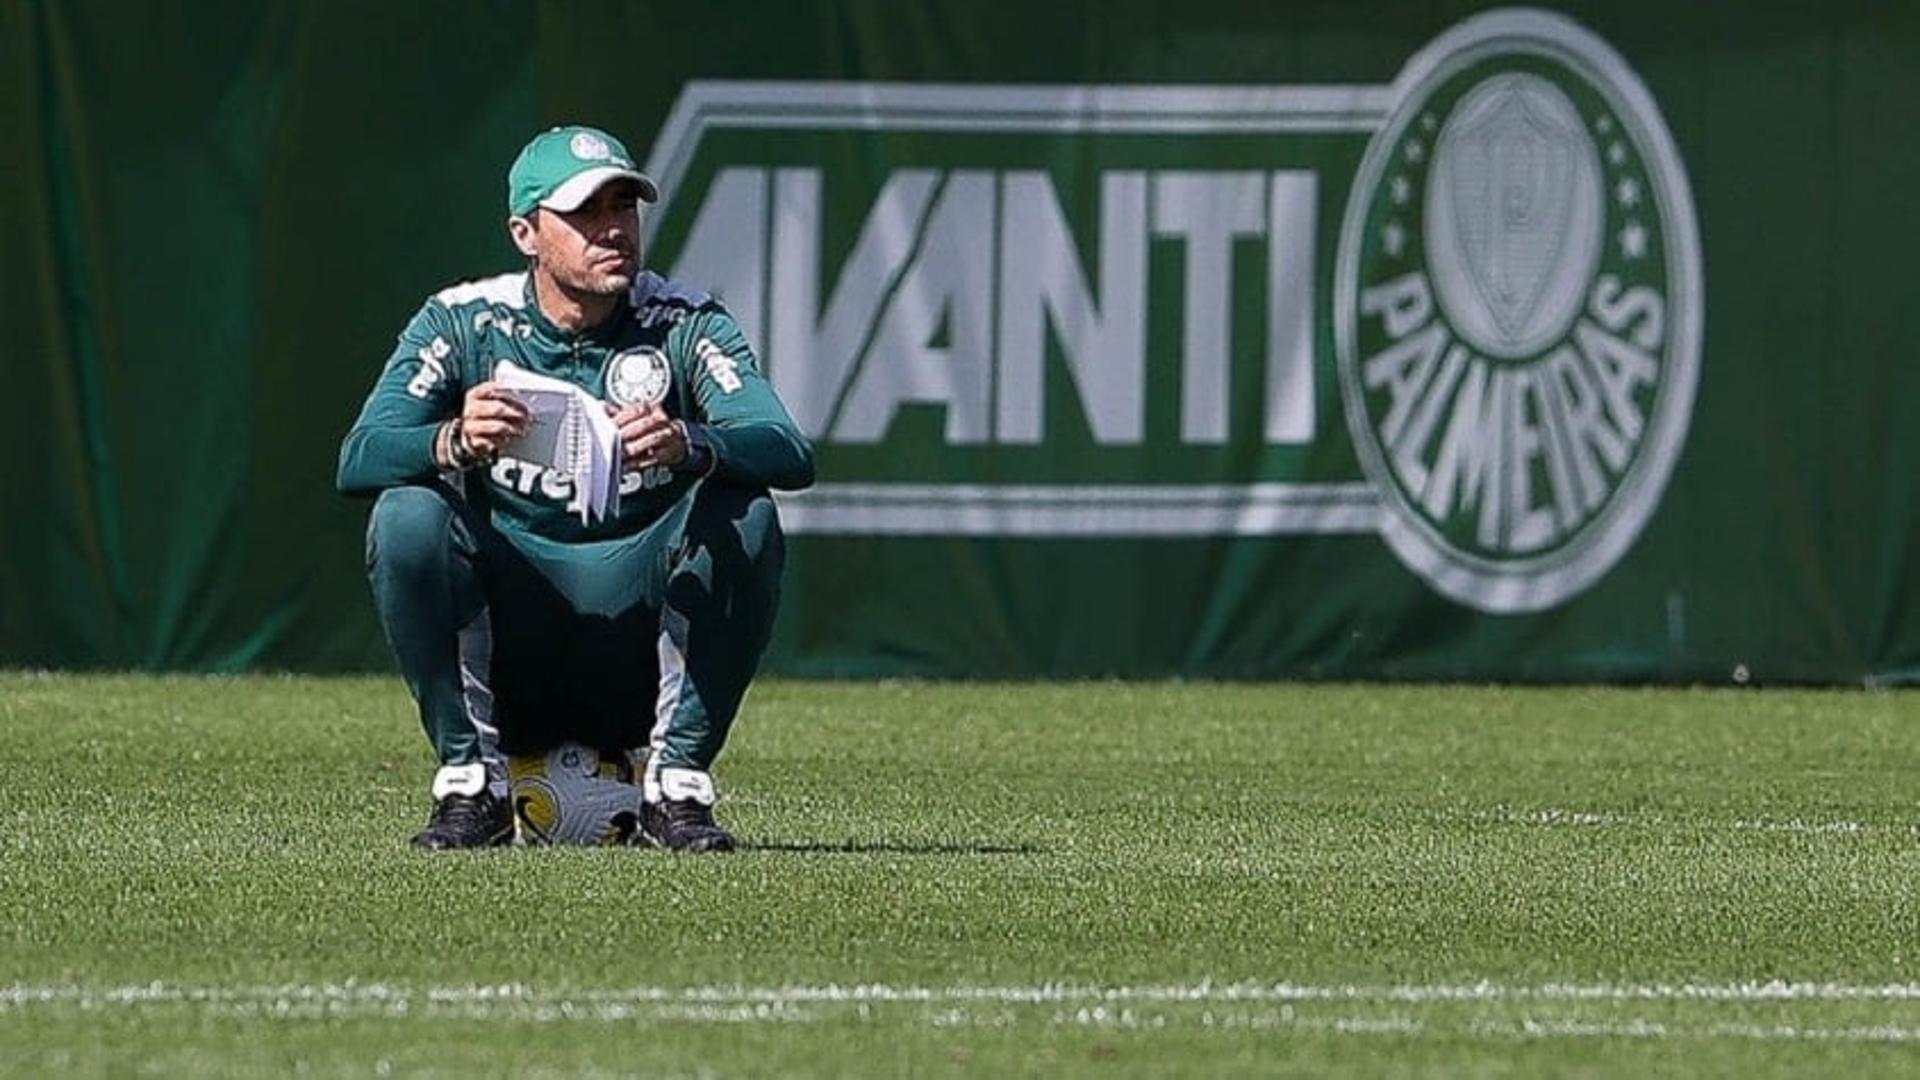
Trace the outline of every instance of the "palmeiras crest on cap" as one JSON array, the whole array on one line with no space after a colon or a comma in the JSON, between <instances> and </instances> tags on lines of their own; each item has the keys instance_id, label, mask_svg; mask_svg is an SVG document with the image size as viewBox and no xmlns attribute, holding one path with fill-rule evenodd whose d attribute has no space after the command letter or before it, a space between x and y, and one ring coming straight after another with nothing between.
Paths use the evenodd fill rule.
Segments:
<instances>
[{"instance_id":1,"label":"palmeiras crest on cap","mask_svg":"<svg viewBox=\"0 0 1920 1080\"><path fill-rule=\"evenodd\" d=\"M671 386L671 374L667 359L659 349L648 346L621 352L609 361L605 370L604 383L607 398L619 405L656 405L664 400Z\"/></svg>"},{"instance_id":2,"label":"palmeiras crest on cap","mask_svg":"<svg viewBox=\"0 0 1920 1080\"><path fill-rule=\"evenodd\" d=\"M570 151L578 159L589 161L605 160L612 156L612 150L606 139L592 132L582 131L573 135L569 144Z\"/></svg>"}]
</instances>

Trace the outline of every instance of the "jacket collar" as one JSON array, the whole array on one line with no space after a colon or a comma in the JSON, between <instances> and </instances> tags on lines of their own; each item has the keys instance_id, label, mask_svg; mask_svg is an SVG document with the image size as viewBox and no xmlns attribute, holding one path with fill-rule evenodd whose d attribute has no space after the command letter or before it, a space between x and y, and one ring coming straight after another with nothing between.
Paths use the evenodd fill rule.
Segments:
<instances>
[{"instance_id":1,"label":"jacket collar","mask_svg":"<svg viewBox=\"0 0 1920 1080\"><path fill-rule=\"evenodd\" d=\"M578 331L569 331L553 323L540 307L535 293L534 274L530 269L525 276L523 295L528 320L538 335L552 342L567 344L582 342L602 344L616 340L626 328L634 313L634 297L631 289L621 297L610 315L601 322Z\"/></svg>"}]
</instances>

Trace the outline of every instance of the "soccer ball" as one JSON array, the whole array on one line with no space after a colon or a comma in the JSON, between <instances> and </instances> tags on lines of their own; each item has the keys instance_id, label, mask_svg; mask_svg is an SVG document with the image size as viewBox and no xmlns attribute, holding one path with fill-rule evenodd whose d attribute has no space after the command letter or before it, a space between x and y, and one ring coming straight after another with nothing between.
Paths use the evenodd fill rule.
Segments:
<instances>
[{"instance_id":1,"label":"soccer ball","mask_svg":"<svg viewBox=\"0 0 1920 1080\"><path fill-rule=\"evenodd\" d=\"M541 756L508 757L508 776L518 838L529 844L609 845L628 842L637 829L643 796L632 758L625 751L599 751L575 743L564 743Z\"/></svg>"}]
</instances>

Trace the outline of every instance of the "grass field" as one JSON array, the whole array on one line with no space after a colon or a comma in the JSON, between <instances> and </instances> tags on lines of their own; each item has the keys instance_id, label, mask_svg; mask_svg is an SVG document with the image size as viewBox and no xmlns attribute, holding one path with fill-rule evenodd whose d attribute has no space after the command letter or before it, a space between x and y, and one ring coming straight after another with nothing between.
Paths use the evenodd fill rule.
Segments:
<instances>
[{"instance_id":1,"label":"grass field","mask_svg":"<svg viewBox=\"0 0 1920 1080\"><path fill-rule=\"evenodd\" d=\"M404 846L425 813L426 752L397 679L0 677L0 1074L813 1075L881 1074L1830 1074L1903 1071L1920 1062L1920 698L1896 693L1189 685L761 684L721 766L722 816L754 850L698 859L640 850L509 850L430 856Z\"/></svg>"}]
</instances>

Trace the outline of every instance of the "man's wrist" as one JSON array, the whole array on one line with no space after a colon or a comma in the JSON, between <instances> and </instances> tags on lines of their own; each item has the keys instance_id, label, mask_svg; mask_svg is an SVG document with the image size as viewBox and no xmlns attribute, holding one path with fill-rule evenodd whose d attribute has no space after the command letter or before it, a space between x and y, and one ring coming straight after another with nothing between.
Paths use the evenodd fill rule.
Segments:
<instances>
[{"instance_id":1,"label":"man's wrist","mask_svg":"<svg viewBox=\"0 0 1920 1080\"><path fill-rule=\"evenodd\" d=\"M436 440L436 462L444 467L462 471L484 464L484 459L467 445L464 439L463 424L461 417L454 417L441 425Z\"/></svg>"},{"instance_id":2,"label":"man's wrist","mask_svg":"<svg viewBox=\"0 0 1920 1080\"><path fill-rule=\"evenodd\" d=\"M686 450L684 457L675 467L676 471L705 475L711 472L717 463L717 458L707 439L702 426L678 420L673 422L680 430Z\"/></svg>"},{"instance_id":3,"label":"man's wrist","mask_svg":"<svg viewBox=\"0 0 1920 1080\"><path fill-rule=\"evenodd\" d=\"M450 434L454 422L449 420L442 422L435 427L430 449L433 466L440 469L453 469Z\"/></svg>"}]
</instances>

